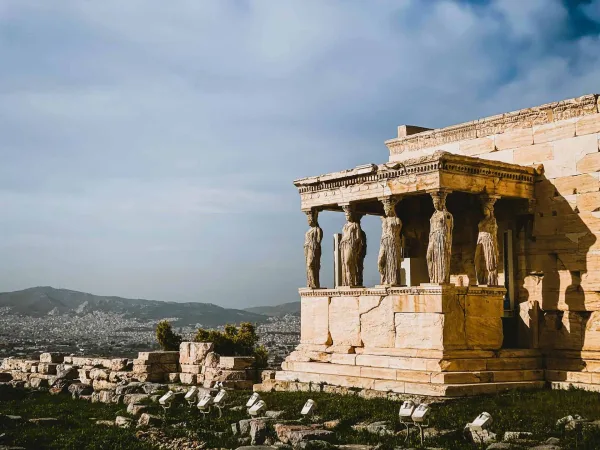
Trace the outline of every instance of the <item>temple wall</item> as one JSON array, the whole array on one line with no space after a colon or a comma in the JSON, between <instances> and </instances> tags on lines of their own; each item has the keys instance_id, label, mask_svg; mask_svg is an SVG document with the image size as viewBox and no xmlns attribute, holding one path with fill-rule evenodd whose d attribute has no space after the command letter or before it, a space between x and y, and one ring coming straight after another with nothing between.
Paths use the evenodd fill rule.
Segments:
<instances>
[{"instance_id":1,"label":"temple wall","mask_svg":"<svg viewBox=\"0 0 600 450\"><path fill-rule=\"evenodd\" d=\"M307 276L309 288L299 290L302 301L301 343L282 365L282 371L257 389L311 389L324 385L419 395L459 396L521 388L540 388L548 382L560 389L572 385L600 391L600 122L599 95L593 94L434 130L401 125L397 138L387 141L391 161L380 165L368 164L338 172L295 180L304 210L313 222L320 208L345 211L349 228L356 226L353 214L384 214L383 228L402 220L402 242L395 240L404 253L403 270L420 274L405 287L385 278L389 272L382 268L382 285L371 288L349 287L359 283L347 281L335 289L322 289ZM514 304L509 310L505 302L507 276L501 263L498 268L498 287L476 286L475 253L484 206L490 210L490 198L496 220L500 261L515 269L508 289ZM423 278L432 217L447 226L452 222L446 211L452 215L453 226L449 285L438 267ZM511 253L504 255L505 231L512 237ZM360 265L346 260L347 280ZM429 256L431 264L440 263L446 249ZM384 264L389 247L390 236L382 248ZM444 216L434 216L434 203Z\"/></svg>"},{"instance_id":2,"label":"temple wall","mask_svg":"<svg viewBox=\"0 0 600 450\"><path fill-rule=\"evenodd\" d=\"M593 352L600 352L600 116L597 105L593 108L588 104L580 116L551 121L540 125L521 123L500 133L480 137L475 133L461 133L459 137L470 137L439 145L415 145L398 152L399 139L388 143L391 151L390 161L397 161L442 150L486 159L533 166L543 165L543 173L536 178L535 189L536 200L532 222L502 220L501 208L496 209L500 228L512 227L517 234L515 245L517 272L519 328L518 342L525 348L541 348L556 370L548 372L550 379L558 377L557 381L574 381L568 371L575 367L580 371L600 372L599 357ZM452 274L459 274L459 260L469 268L472 255L472 238L465 236L477 224L459 223L455 224ZM462 214L451 203L452 194L448 201L448 209L458 219ZM575 381L588 380L584 377L574 376ZM434 130L441 136L446 129ZM462 270L468 276L470 270Z\"/></svg>"}]
</instances>

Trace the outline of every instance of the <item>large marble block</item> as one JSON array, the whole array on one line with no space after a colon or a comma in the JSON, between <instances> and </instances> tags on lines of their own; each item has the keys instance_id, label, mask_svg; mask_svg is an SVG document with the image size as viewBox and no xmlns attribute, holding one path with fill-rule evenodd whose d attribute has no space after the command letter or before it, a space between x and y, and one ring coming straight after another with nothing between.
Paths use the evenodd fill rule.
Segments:
<instances>
[{"instance_id":1,"label":"large marble block","mask_svg":"<svg viewBox=\"0 0 600 450\"><path fill-rule=\"evenodd\" d=\"M332 297L329 306L329 329L333 345L338 346L342 345L355 346L362 346L360 331L359 298L352 296L341 296L339 297Z\"/></svg>"},{"instance_id":2,"label":"large marble block","mask_svg":"<svg viewBox=\"0 0 600 450\"><path fill-rule=\"evenodd\" d=\"M395 320L396 336L395 343L395 347L402 348L425 349L444 349L444 336L443 332L444 324L444 315L436 313L395 313Z\"/></svg>"},{"instance_id":3,"label":"large marble block","mask_svg":"<svg viewBox=\"0 0 600 450\"><path fill-rule=\"evenodd\" d=\"M394 316L394 299L390 296L386 296L381 299L381 297L359 297L360 307L362 313L360 317L360 330L362 342L365 347L384 347L382 348L394 347L395 343L396 332ZM372 301L363 302L363 299L373 299L371 298L380 299L374 305ZM363 307L364 302L368 304L371 308Z\"/></svg>"},{"instance_id":4,"label":"large marble block","mask_svg":"<svg viewBox=\"0 0 600 450\"><path fill-rule=\"evenodd\" d=\"M331 341L329 333L329 297L301 297L301 344L331 345Z\"/></svg>"}]
</instances>

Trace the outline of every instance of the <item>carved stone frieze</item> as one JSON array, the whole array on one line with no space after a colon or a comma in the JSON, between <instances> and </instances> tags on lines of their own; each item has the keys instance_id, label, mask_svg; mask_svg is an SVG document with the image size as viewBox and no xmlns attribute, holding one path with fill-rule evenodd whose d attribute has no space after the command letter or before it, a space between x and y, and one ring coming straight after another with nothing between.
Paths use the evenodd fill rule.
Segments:
<instances>
[{"instance_id":1,"label":"carved stone frieze","mask_svg":"<svg viewBox=\"0 0 600 450\"><path fill-rule=\"evenodd\" d=\"M462 140L488 136L519 128L528 128L536 125L540 125L562 120L598 113L597 95L591 94L580 97L561 101L484 118L474 121L397 138L386 141L391 154L398 154L446 144Z\"/></svg>"},{"instance_id":2,"label":"carved stone frieze","mask_svg":"<svg viewBox=\"0 0 600 450\"><path fill-rule=\"evenodd\" d=\"M502 187L498 194L507 197L533 198L533 185L536 172L533 168L438 151L433 154L400 162L392 162L370 167L367 173L359 173L355 169L314 177L299 179L294 182L301 195L303 209L333 205L376 199L393 195L402 195L407 193L444 188L477 194L481 193L484 185L487 192L494 193L499 182ZM479 181L477 186L470 182L475 176Z\"/></svg>"},{"instance_id":3,"label":"carved stone frieze","mask_svg":"<svg viewBox=\"0 0 600 450\"><path fill-rule=\"evenodd\" d=\"M373 288L356 288L342 287L335 289L318 289L300 288L299 293L301 297L317 297L321 298L328 297L336 297L371 296L402 295L439 295L447 293L454 293L458 295L467 295L494 296L502 295L506 291L504 287L471 286L437 285L425 285L409 287L388 286Z\"/></svg>"}]
</instances>

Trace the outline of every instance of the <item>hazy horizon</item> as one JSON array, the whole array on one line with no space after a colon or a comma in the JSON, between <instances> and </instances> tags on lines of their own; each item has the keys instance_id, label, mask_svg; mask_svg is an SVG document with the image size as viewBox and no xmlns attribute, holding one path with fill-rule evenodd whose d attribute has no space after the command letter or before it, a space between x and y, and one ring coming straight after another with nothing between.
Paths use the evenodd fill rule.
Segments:
<instances>
[{"instance_id":1,"label":"hazy horizon","mask_svg":"<svg viewBox=\"0 0 600 450\"><path fill-rule=\"evenodd\" d=\"M102 295L170 301L198 301L236 309L298 301L297 289L305 284L303 240L307 227L293 179L387 161L386 139L395 137L398 124L408 124L433 128L600 91L600 0L488 0L359 2L355 1L182 1L175 4L158 1L104 2L0 0L0 55L4 64L0 76L0 207L0 291L7 292L38 286L51 286ZM342 229L344 215L328 212L319 217L324 236L321 284L332 286L332 235ZM381 231L378 217L365 217L362 222L368 238L365 284L379 283L376 260Z\"/></svg>"}]
</instances>

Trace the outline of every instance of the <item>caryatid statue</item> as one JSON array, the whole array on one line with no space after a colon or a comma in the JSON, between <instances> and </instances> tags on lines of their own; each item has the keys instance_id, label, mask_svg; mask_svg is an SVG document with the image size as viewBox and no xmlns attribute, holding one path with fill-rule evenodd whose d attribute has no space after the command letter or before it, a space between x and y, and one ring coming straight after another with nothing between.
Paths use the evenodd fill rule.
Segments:
<instances>
[{"instance_id":1,"label":"caryatid statue","mask_svg":"<svg viewBox=\"0 0 600 450\"><path fill-rule=\"evenodd\" d=\"M384 209L384 215L381 219L382 223L382 232L378 260L378 264L382 285L400 285L400 274L401 248L402 244L401 239L402 221L396 216L395 207L398 199L390 197L381 199Z\"/></svg>"},{"instance_id":2,"label":"caryatid statue","mask_svg":"<svg viewBox=\"0 0 600 450\"><path fill-rule=\"evenodd\" d=\"M340 247L342 271L342 286L359 286L362 281L361 264L366 246L364 235L359 222L359 216L355 213L350 205L342 205L347 221L342 230L342 237L340 241Z\"/></svg>"},{"instance_id":3,"label":"caryatid statue","mask_svg":"<svg viewBox=\"0 0 600 450\"><path fill-rule=\"evenodd\" d=\"M450 263L452 242L453 222L453 216L446 210L446 197L447 193L443 191L431 193L435 210L430 220L430 226L429 239L427 251L427 262L430 282L440 284L449 283L450 277Z\"/></svg>"},{"instance_id":4,"label":"caryatid statue","mask_svg":"<svg viewBox=\"0 0 600 450\"><path fill-rule=\"evenodd\" d=\"M498 286L498 265L499 257L497 239L498 226L494 214L494 207L497 197L489 196L482 197L484 218L478 223L478 235L475 253L475 268L478 285Z\"/></svg>"},{"instance_id":5,"label":"caryatid statue","mask_svg":"<svg viewBox=\"0 0 600 450\"><path fill-rule=\"evenodd\" d=\"M321 244L323 233L318 224L318 210L312 208L310 211L306 211L308 222L310 229L305 233L304 251L306 263L307 287L316 289L320 288L319 273L320 275Z\"/></svg>"}]
</instances>

